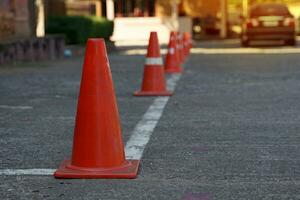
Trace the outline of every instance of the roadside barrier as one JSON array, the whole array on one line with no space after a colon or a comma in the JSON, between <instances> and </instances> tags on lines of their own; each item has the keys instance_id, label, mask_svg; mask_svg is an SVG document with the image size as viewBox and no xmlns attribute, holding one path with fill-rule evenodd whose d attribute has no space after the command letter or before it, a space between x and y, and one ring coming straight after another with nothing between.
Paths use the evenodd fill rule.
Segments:
<instances>
[{"instance_id":1,"label":"roadside barrier","mask_svg":"<svg viewBox=\"0 0 300 200\"><path fill-rule=\"evenodd\" d=\"M61 178L96 179L100 178L109 179L131 179L136 178L138 171L140 160L126 160L118 110L114 89L105 43L104 39L88 39L87 44L83 69L77 111L73 142L72 156L70 160L64 160L54 174L54 178ZM145 62L142 86L140 91L134 93L135 96L170 96L174 94L166 89L165 68L167 73L180 73L182 69L179 62L179 53L180 53L183 60L183 48L180 52L177 48L182 45L182 38L178 33L179 39L174 31L170 35L170 40L166 66L164 68L159 46L158 37L156 32L151 32L149 41L148 50Z\"/></svg>"},{"instance_id":2,"label":"roadside barrier","mask_svg":"<svg viewBox=\"0 0 300 200\"><path fill-rule=\"evenodd\" d=\"M52 36L47 36L40 38L23 38L7 40L0 42L0 65L3 64L26 61L31 62L43 60L53 60L63 58L64 55L65 45L64 37L59 35L54 35Z\"/></svg>"},{"instance_id":3,"label":"roadside barrier","mask_svg":"<svg viewBox=\"0 0 300 200\"><path fill-rule=\"evenodd\" d=\"M180 73L183 71L179 61L179 57L177 47L177 39L176 34L175 32L171 32L170 37L169 45L168 46L168 52L166 56L165 71L167 73Z\"/></svg>"}]
</instances>

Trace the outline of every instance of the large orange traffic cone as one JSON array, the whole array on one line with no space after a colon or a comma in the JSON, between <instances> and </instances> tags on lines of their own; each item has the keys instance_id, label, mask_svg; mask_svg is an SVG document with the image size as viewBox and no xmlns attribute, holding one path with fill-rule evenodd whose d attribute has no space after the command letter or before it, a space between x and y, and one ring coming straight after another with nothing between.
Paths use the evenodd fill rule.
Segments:
<instances>
[{"instance_id":1,"label":"large orange traffic cone","mask_svg":"<svg viewBox=\"0 0 300 200\"><path fill-rule=\"evenodd\" d=\"M173 92L167 91L164 71L163 62L161 57L160 50L157 33L155 32L151 32L149 42L148 48L148 52L146 58L144 69L143 81L142 85L141 90L134 93L135 96L171 96Z\"/></svg>"},{"instance_id":2,"label":"large orange traffic cone","mask_svg":"<svg viewBox=\"0 0 300 200\"><path fill-rule=\"evenodd\" d=\"M139 164L139 160L125 160L125 156L118 111L111 74L106 51L104 39L89 39L87 45L80 90L74 135L72 159L63 161L59 169L53 174L57 178L136 178Z\"/></svg>"},{"instance_id":3,"label":"large orange traffic cone","mask_svg":"<svg viewBox=\"0 0 300 200\"><path fill-rule=\"evenodd\" d=\"M170 39L168 47L168 52L166 56L165 72L168 73L181 73L182 71L182 69L179 62L177 47L177 39L176 34L175 32L171 32L170 37Z\"/></svg>"}]
</instances>

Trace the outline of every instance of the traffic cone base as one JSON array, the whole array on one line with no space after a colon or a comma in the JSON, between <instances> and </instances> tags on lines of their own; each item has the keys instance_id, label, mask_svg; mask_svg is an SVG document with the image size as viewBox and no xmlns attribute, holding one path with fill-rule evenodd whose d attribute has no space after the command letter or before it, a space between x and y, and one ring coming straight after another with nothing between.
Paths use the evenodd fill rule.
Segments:
<instances>
[{"instance_id":1,"label":"traffic cone base","mask_svg":"<svg viewBox=\"0 0 300 200\"><path fill-rule=\"evenodd\" d=\"M138 160L126 160L124 164L122 166L110 168L84 168L80 167L72 166L70 160L65 160L54 174L55 178L79 179L98 179L102 178L103 179L133 179L137 177L138 169L138 168L140 161Z\"/></svg>"},{"instance_id":2,"label":"traffic cone base","mask_svg":"<svg viewBox=\"0 0 300 200\"><path fill-rule=\"evenodd\" d=\"M155 92L147 91L136 91L134 94L134 96L172 96L173 94L173 92L169 91L164 91L160 92L154 91Z\"/></svg>"}]
</instances>

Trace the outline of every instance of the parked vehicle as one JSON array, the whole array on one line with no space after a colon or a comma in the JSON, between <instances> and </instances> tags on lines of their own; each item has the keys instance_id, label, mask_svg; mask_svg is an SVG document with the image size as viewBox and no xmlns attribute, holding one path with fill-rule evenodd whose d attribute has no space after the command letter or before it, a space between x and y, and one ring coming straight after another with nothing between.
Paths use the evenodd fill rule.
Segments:
<instances>
[{"instance_id":1,"label":"parked vehicle","mask_svg":"<svg viewBox=\"0 0 300 200\"><path fill-rule=\"evenodd\" d=\"M242 46L249 46L250 41L261 40L279 40L283 41L288 45L296 45L296 35L295 26L296 24L294 16L291 14L288 8L285 4L275 3L263 3L261 4L256 4L250 8L248 17L244 21L242 27L242 31L241 40Z\"/></svg>"}]
</instances>

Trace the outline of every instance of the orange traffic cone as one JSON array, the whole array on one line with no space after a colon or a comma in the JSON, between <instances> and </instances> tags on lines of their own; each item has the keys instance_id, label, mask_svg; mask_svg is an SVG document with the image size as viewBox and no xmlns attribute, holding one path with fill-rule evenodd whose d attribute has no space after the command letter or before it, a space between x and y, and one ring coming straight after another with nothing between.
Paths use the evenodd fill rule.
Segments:
<instances>
[{"instance_id":1,"label":"orange traffic cone","mask_svg":"<svg viewBox=\"0 0 300 200\"><path fill-rule=\"evenodd\" d=\"M175 32L171 32L170 37L170 39L168 47L168 52L166 56L165 72L168 73L181 73L182 71L182 69L178 60L178 52L176 48L177 41L176 34Z\"/></svg>"},{"instance_id":2,"label":"orange traffic cone","mask_svg":"<svg viewBox=\"0 0 300 200\"><path fill-rule=\"evenodd\" d=\"M182 35L179 33L177 33L177 47L178 51L179 63L182 63L180 64L184 63L185 58L184 57L184 52L182 40Z\"/></svg>"},{"instance_id":3,"label":"orange traffic cone","mask_svg":"<svg viewBox=\"0 0 300 200\"><path fill-rule=\"evenodd\" d=\"M188 56L190 55L190 50L192 46L191 37L190 33L186 32L185 32L183 36L183 40L185 52L185 55Z\"/></svg>"},{"instance_id":4,"label":"orange traffic cone","mask_svg":"<svg viewBox=\"0 0 300 200\"><path fill-rule=\"evenodd\" d=\"M125 156L118 111L111 74L106 51L105 43L103 39L88 39L81 83L80 93L78 103L76 122L74 133L72 160L63 161L60 167L54 174L55 178L136 178L139 164L139 160L125 160Z\"/></svg>"},{"instance_id":5,"label":"orange traffic cone","mask_svg":"<svg viewBox=\"0 0 300 200\"><path fill-rule=\"evenodd\" d=\"M143 81L142 85L141 90L134 93L135 96L170 96L174 93L167 91L166 87L166 83L164 73L163 62L160 54L160 50L157 33L155 32L151 32L150 37L148 48L148 52L146 58L144 70Z\"/></svg>"}]
</instances>

